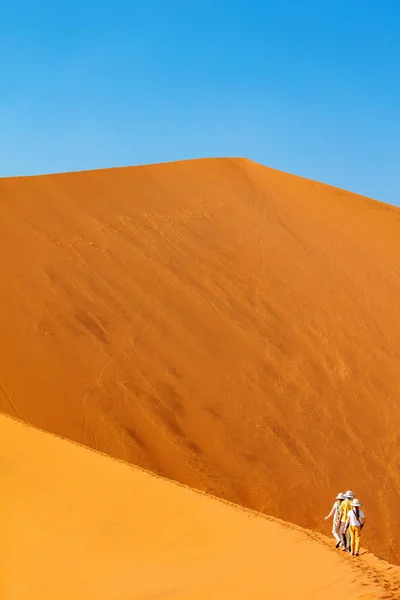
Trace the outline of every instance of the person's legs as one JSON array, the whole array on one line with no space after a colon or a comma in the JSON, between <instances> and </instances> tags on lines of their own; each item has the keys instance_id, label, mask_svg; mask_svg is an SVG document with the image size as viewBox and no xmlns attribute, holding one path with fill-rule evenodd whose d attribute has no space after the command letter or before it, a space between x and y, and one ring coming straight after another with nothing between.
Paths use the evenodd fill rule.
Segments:
<instances>
[{"instance_id":1,"label":"person's legs","mask_svg":"<svg viewBox=\"0 0 400 600\"><path fill-rule=\"evenodd\" d=\"M347 530L346 536L346 540L347 548L349 552L352 552L351 547L350 526Z\"/></svg>"},{"instance_id":2,"label":"person's legs","mask_svg":"<svg viewBox=\"0 0 400 600\"><path fill-rule=\"evenodd\" d=\"M345 527L345 523L341 521L340 528L341 546L344 551L346 548L346 538Z\"/></svg>"},{"instance_id":3,"label":"person's legs","mask_svg":"<svg viewBox=\"0 0 400 600\"><path fill-rule=\"evenodd\" d=\"M333 521L332 533L337 543L341 542L341 537L339 531L340 523L336 523Z\"/></svg>"},{"instance_id":4,"label":"person's legs","mask_svg":"<svg viewBox=\"0 0 400 600\"><path fill-rule=\"evenodd\" d=\"M352 526L349 527L350 533L351 542L350 547L351 553L354 554L355 552L355 543L356 537L355 539L356 534L355 530L357 529L356 527Z\"/></svg>"},{"instance_id":5,"label":"person's legs","mask_svg":"<svg viewBox=\"0 0 400 600\"><path fill-rule=\"evenodd\" d=\"M359 553L360 545L361 532L361 528L359 527L354 527L355 531L354 533L355 539L355 552L358 556Z\"/></svg>"}]
</instances>

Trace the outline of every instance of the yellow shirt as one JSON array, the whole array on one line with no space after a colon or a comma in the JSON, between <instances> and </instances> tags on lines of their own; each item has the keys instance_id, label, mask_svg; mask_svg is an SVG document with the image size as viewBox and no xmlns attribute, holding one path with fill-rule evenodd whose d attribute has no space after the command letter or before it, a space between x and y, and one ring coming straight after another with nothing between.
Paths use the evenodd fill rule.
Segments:
<instances>
[{"instance_id":1,"label":"yellow shirt","mask_svg":"<svg viewBox=\"0 0 400 600\"><path fill-rule=\"evenodd\" d=\"M341 507L342 513L341 522L344 523L347 521L347 515L349 511L352 507L351 502L349 499L347 499L342 502Z\"/></svg>"}]
</instances>

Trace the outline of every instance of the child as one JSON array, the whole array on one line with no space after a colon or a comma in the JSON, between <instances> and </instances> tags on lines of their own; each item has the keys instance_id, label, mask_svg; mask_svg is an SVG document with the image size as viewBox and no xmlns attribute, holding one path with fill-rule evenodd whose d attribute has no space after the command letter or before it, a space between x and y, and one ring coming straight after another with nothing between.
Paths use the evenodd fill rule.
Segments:
<instances>
[{"instance_id":1,"label":"child","mask_svg":"<svg viewBox=\"0 0 400 600\"><path fill-rule=\"evenodd\" d=\"M363 512L360 508L361 504L358 499L354 498L351 504L352 507L347 514L346 527L346 532L348 528L350 529L351 545L351 554L354 556L359 556L360 540L362 527L364 526L365 522L365 517Z\"/></svg>"}]
</instances>

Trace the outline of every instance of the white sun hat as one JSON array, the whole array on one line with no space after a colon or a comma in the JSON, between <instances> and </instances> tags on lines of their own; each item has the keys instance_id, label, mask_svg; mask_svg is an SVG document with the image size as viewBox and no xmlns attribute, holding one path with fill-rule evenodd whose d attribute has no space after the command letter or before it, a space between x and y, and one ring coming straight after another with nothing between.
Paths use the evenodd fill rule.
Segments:
<instances>
[{"instance_id":1,"label":"white sun hat","mask_svg":"<svg viewBox=\"0 0 400 600\"><path fill-rule=\"evenodd\" d=\"M348 490L345 494L345 497L349 499L353 499L355 495L354 494L352 491Z\"/></svg>"},{"instance_id":2,"label":"white sun hat","mask_svg":"<svg viewBox=\"0 0 400 600\"><path fill-rule=\"evenodd\" d=\"M362 504L360 502L357 498L354 498L352 502L352 506L357 507L362 506Z\"/></svg>"},{"instance_id":3,"label":"white sun hat","mask_svg":"<svg viewBox=\"0 0 400 600\"><path fill-rule=\"evenodd\" d=\"M345 499L345 495L342 493L338 493L338 496L337 494L336 499L340 500L344 500Z\"/></svg>"}]
</instances>

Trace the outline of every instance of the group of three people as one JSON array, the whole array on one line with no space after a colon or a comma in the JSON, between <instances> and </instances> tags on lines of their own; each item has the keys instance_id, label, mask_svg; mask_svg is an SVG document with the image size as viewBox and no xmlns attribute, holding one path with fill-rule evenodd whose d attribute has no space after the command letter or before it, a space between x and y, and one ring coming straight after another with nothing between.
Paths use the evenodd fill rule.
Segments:
<instances>
[{"instance_id":1,"label":"group of three people","mask_svg":"<svg viewBox=\"0 0 400 600\"><path fill-rule=\"evenodd\" d=\"M336 548L340 547L344 551L348 551L354 556L358 556L360 548L361 531L365 523L365 518L364 513L361 509L361 503L349 489L346 493L339 493L336 497L335 502L329 514L324 518L326 520L333 516L333 522L332 533L336 540Z\"/></svg>"}]
</instances>

